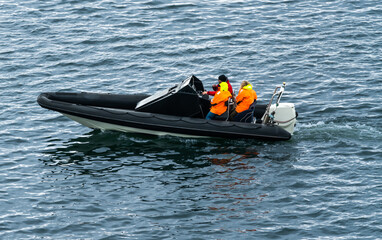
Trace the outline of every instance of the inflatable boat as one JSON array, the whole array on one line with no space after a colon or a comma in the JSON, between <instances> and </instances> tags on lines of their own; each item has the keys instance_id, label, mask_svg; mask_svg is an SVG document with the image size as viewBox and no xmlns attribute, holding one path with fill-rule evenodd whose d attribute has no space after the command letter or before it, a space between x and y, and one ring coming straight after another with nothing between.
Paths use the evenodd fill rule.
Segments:
<instances>
[{"instance_id":1,"label":"inflatable boat","mask_svg":"<svg viewBox=\"0 0 382 240\"><path fill-rule=\"evenodd\" d=\"M292 103L280 103L280 99L284 90L285 86L277 87L269 104L258 104L248 111L249 115L244 121L237 122L229 121L228 116L231 104L227 103L227 112L223 114L219 120L204 120L210 108L210 101L208 95L203 95L204 88L202 83L196 76L190 76L179 84L153 95L137 94L108 94L81 92L46 92L39 95L37 101L41 107L58 112L79 123L90 128L104 130L110 130L157 135L170 135L184 137L208 137L231 138L246 138L277 141L278 140L287 140L291 138L296 121L296 112ZM273 102L275 97L277 97L276 103Z\"/></svg>"}]
</instances>

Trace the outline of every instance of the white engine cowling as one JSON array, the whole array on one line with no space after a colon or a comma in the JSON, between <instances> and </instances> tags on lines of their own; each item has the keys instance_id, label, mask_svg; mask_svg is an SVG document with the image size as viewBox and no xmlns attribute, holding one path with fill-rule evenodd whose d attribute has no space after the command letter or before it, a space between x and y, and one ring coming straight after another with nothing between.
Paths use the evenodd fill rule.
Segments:
<instances>
[{"instance_id":1,"label":"white engine cowling","mask_svg":"<svg viewBox=\"0 0 382 240\"><path fill-rule=\"evenodd\" d=\"M276 108L276 104L271 105L269 113L273 116L273 120L274 124L279 126L281 127L290 133L293 134L295 125L296 125L297 120L296 119L297 117L294 104L292 103L279 103L279 104Z\"/></svg>"}]
</instances>

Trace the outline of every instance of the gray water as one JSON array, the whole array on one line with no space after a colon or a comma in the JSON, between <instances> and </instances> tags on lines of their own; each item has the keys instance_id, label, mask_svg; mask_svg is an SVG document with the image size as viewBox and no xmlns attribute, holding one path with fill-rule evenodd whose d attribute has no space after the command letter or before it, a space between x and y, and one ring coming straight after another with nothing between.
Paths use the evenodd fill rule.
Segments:
<instances>
[{"instance_id":1,"label":"gray water","mask_svg":"<svg viewBox=\"0 0 382 240\"><path fill-rule=\"evenodd\" d=\"M271 0L247 1L125 1L121 0L73 1L19 1L0 1L0 239L382 239L382 183L381 179L382 101L382 2L375 0L356 1L334 0L330 1L298 0L281 1ZM281 101L294 103L299 114L297 128L291 140L277 143L242 140L207 139L202 140L95 131L80 125L55 112L41 108L36 102L37 95L47 91L81 91L111 93L141 93L152 94L180 82L193 73L209 88L220 74L227 74L236 92L242 80L249 80L254 86L260 101L267 102L276 86L287 82L286 93Z\"/></svg>"}]
</instances>

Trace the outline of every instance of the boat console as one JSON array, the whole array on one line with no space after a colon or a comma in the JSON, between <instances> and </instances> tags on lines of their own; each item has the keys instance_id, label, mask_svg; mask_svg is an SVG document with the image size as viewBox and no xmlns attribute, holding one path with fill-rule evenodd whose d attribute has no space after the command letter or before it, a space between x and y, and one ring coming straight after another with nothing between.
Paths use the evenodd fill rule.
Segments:
<instances>
[{"instance_id":1,"label":"boat console","mask_svg":"<svg viewBox=\"0 0 382 240\"><path fill-rule=\"evenodd\" d=\"M159 92L147 98L140 101L137 105L135 109L136 111L170 115L177 116L204 118L208 112L210 107L210 101L201 94L204 90L203 84L197 77L193 75L182 81L179 85L176 85L168 89Z\"/></svg>"}]
</instances>

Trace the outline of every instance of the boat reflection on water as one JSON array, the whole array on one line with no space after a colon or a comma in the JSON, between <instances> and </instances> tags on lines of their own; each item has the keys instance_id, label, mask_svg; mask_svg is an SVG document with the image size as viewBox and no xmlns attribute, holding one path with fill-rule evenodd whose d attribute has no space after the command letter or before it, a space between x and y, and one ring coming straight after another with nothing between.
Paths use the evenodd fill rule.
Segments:
<instances>
[{"instance_id":1,"label":"boat reflection on water","mask_svg":"<svg viewBox=\"0 0 382 240\"><path fill-rule=\"evenodd\" d=\"M110 131L102 132L98 130L93 130L85 135L71 139L66 142L57 144L57 147L50 147L42 153L46 156L41 159L48 165L59 165L76 164L81 165L87 162L95 162L99 161L116 163L119 162L121 166L141 165L154 170L171 170L171 164L162 168L158 168L157 164L150 166L144 163L151 162L159 162L163 160L171 160L188 168L210 166L211 164L207 161L200 160L200 156L203 152L207 143L204 141L188 140L171 137L162 137L148 136L140 134L128 134Z\"/></svg>"},{"instance_id":2,"label":"boat reflection on water","mask_svg":"<svg viewBox=\"0 0 382 240\"><path fill-rule=\"evenodd\" d=\"M71 139L65 142L49 140L47 149L42 152L41 160L46 166L43 176L44 181L48 181L56 188L64 187L82 192L84 188L91 192L95 186L103 186L97 190L106 196L112 196L117 199L123 199L128 195L134 196L135 202L122 202L128 208L139 209L131 211L138 216L145 218L151 214L164 214L156 212L140 212L141 206L156 206L162 209L167 209L166 214L171 215L174 208L179 212L200 218L201 223L214 221L219 223L223 230L245 233L256 231L256 226L273 210L266 203L270 201L269 196L275 183L275 178L280 168L287 168L288 163L295 157L293 142L284 144L251 142L246 140L228 141L224 139L188 139L173 137L158 137L94 130L76 138ZM238 220L243 224L232 226L232 219Z\"/></svg>"},{"instance_id":3,"label":"boat reflection on water","mask_svg":"<svg viewBox=\"0 0 382 240\"><path fill-rule=\"evenodd\" d=\"M253 142L246 140L228 140L216 138L204 139L189 139L174 137L160 137L138 134L128 134L110 131L103 132L98 130L93 130L81 136L70 139L65 142L58 140L49 140L47 147L43 150L41 159L45 164L50 165L84 164L99 161L116 163L120 162L120 167L132 165L143 165L154 170L168 170L179 169L180 167L189 168L202 168L217 164L223 168L218 172L222 173L242 169L252 169L254 166L248 165L246 160L250 159L251 164L257 162L278 160L287 161L293 159L293 152L290 144L285 147L281 144L271 143L259 143L254 140ZM163 165L155 164L151 166L144 163L151 162L158 162L168 160L167 164ZM263 152L260 158L257 149L259 149ZM277 152L273 150L277 147Z\"/></svg>"},{"instance_id":4,"label":"boat reflection on water","mask_svg":"<svg viewBox=\"0 0 382 240\"><path fill-rule=\"evenodd\" d=\"M79 137L73 138L65 142L58 141L55 143L50 140L48 147L43 152L42 160L48 165L61 165L76 164L80 166L87 163L90 164L98 161L111 162L115 168L118 161L119 167L135 165L140 165L155 170L172 170L182 168L202 168L210 166L214 164L222 163L227 160L212 157L227 154L227 141L223 139L188 139L173 137L160 137L138 134L130 134L108 131L104 132L97 130L93 130ZM254 155L251 153L240 154L247 151L247 147L241 147L240 144L234 146L230 143L232 149L229 149L232 159L240 161L240 159ZM162 165L157 163L165 160L167 160L166 164ZM151 162L156 163L150 166L146 162ZM104 169L101 171L108 171L108 169Z\"/></svg>"},{"instance_id":5,"label":"boat reflection on water","mask_svg":"<svg viewBox=\"0 0 382 240\"><path fill-rule=\"evenodd\" d=\"M270 210L264 208L261 204L268 196L268 193L260 186L263 176L264 169L270 166L269 162L265 162L259 157L260 153L253 149L241 154L224 153L210 157L210 162L218 168L215 172L220 175L213 180L215 180L211 186L211 198L216 199L211 201L215 205L211 205L207 208L216 215L216 221L221 222L221 230L226 231L234 231L242 234L257 231L258 221L270 213ZM229 225L224 224L233 220L246 219L246 224L234 229Z\"/></svg>"}]
</instances>

